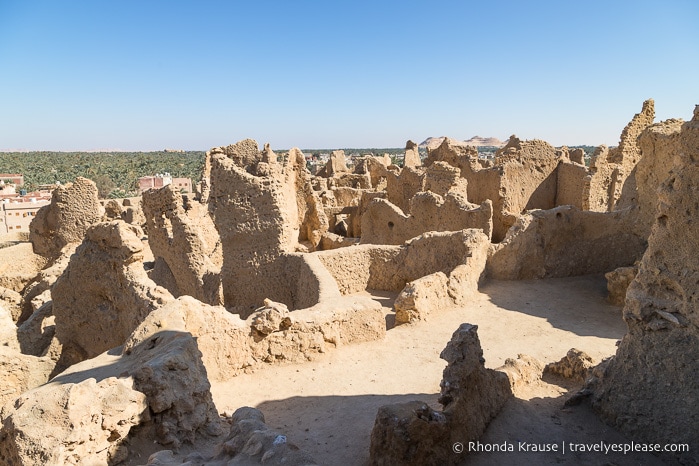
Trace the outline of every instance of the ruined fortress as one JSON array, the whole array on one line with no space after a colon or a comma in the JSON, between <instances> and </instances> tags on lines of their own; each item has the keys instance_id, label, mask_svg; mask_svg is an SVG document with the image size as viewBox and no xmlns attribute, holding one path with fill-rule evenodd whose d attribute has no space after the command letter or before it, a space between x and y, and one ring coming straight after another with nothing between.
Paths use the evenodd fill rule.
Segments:
<instances>
[{"instance_id":1,"label":"ruined fortress","mask_svg":"<svg viewBox=\"0 0 699 466\"><path fill-rule=\"evenodd\" d=\"M100 204L94 182L81 178L54 191L51 203L40 210L29 227L36 268L5 266L0 283L0 465L49 464L182 464L174 455L180 446L214 438L216 452L190 464L315 464L313 457L266 423L260 410L243 407L222 419L211 396L211 383L285 363L301 363L348 344L385 339L387 332L386 306L371 294L381 291L395 297L389 306L396 325L412 325L467 304L487 280L515 280L607 274L610 300L621 306L628 329L613 357L593 367L575 350L557 366L547 366L523 354L498 369L485 369L476 325L462 324L440 355L446 362L438 411L419 401L383 406L377 413L369 451L371 464L454 464L465 459L452 453L455 440L477 440L520 386L540 378L545 370L580 378L578 401L585 398L604 421L639 442L684 442L692 448L674 458L688 464L699 459L699 227L699 105L691 122L673 119L654 124L654 101L648 100L623 130L617 148L599 147L587 165L582 152L512 136L492 160L479 158L476 148L444 141L421 160L415 142L407 142L403 168L391 164L388 158L366 156L350 171L340 150L315 177L309 173L299 149L280 155L250 139L209 150L198 194L189 196L167 186L143 192L142 197ZM162 451L135 463L129 457L130 445L140 441L156 442Z\"/></svg>"}]
</instances>

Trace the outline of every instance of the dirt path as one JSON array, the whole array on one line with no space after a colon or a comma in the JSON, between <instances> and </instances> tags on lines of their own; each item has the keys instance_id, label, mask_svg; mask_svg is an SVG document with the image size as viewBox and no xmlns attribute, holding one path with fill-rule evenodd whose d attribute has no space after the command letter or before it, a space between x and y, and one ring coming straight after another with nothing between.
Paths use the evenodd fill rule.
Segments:
<instances>
[{"instance_id":1,"label":"dirt path","mask_svg":"<svg viewBox=\"0 0 699 466\"><path fill-rule=\"evenodd\" d=\"M445 310L428 321L390 329L384 340L342 347L306 364L274 366L215 384L212 390L218 410L231 412L241 406L254 406L262 410L269 425L287 434L291 442L308 451L323 465L359 465L368 463L370 435L378 407L385 404L420 399L439 409L436 402L444 363L438 355L462 322L477 324L487 366L493 368L500 366L506 358L525 353L546 362L558 361L573 346L598 359L614 354L616 341L627 331L618 309L605 302L605 279L599 276L513 282L490 281L466 308ZM584 406L562 409L568 387L559 380L538 385L508 404L486 433L483 442L526 440L534 442L576 442L625 441L622 436L605 426ZM573 455L564 455L483 453L469 456L466 464L559 464L664 464L651 455L614 457L592 453ZM390 296L381 295L382 302L390 303Z\"/></svg>"}]
</instances>

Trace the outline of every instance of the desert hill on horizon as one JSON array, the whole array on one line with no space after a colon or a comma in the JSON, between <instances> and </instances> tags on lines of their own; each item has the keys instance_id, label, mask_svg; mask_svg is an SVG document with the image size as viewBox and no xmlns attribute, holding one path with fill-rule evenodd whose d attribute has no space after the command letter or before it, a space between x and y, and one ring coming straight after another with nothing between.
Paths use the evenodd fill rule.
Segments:
<instances>
[{"instance_id":1,"label":"desert hill on horizon","mask_svg":"<svg viewBox=\"0 0 699 466\"><path fill-rule=\"evenodd\" d=\"M499 147L503 147L506 143L494 137L481 137L477 135L469 139L462 141L444 136L440 137L429 137L419 144L419 147L423 147L433 149L437 147L446 139L450 139L451 143L457 145L480 146Z\"/></svg>"}]
</instances>

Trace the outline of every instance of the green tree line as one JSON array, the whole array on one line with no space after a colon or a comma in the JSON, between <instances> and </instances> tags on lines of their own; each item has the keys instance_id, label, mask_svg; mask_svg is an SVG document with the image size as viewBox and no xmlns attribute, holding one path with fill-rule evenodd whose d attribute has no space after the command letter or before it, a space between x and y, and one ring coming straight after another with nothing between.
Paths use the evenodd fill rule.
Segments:
<instances>
[{"instance_id":1,"label":"green tree line","mask_svg":"<svg viewBox=\"0 0 699 466\"><path fill-rule=\"evenodd\" d=\"M189 151L184 153L172 152L11 152L0 153L0 173L15 173L24 175L25 184L24 188L30 191L36 190L39 185L59 182L63 184L74 181L77 177L81 176L95 181L102 197L120 197L136 195L138 177L165 173L169 173L174 177L189 177L195 183L199 182L203 171L205 151Z\"/></svg>"}]
</instances>

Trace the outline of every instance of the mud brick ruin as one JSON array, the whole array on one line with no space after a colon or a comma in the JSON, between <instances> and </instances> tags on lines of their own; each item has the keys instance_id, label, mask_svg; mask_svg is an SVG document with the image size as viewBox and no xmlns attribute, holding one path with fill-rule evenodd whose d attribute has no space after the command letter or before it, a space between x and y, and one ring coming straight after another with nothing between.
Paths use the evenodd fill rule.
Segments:
<instances>
[{"instance_id":1,"label":"mud brick ruin","mask_svg":"<svg viewBox=\"0 0 699 466\"><path fill-rule=\"evenodd\" d=\"M163 446L146 464L181 464L175 453L181 445L214 440L217 453L198 457L199 464L225 464L229 461L315 464L313 459L264 422L261 411L242 407L230 418L220 418L210 391L211 384L276 364L308 361L345 345L386 338L387 316L371 292L392 292L395 325L410 325L467 304L486 280L517 280L607 273L610 299L622 307L628 329L614 357L593 368L581 352L571 351L563 362L545 369L586 383L581 393L604 421L641 442L686 442L696 449L676 458L695 462L699 453L699 369L699 105L691 121L669 120L654 124L654 101L647 100L623 131L617 148L599 147L587 164L581 149L555 148L545 141L512 138L490 159L480 158L476 148L460 145L447 138L421 160L417 144L407 141L403 168L391 164L387 157L364 156L350 171L343 151L333 151L326 166L312 176L299 149L278 154L250 139L209 150L198 194L184 196L168 186L145 192L142 197L100 204L94 182L81 178L54 191L51 203L41 209L32 223L30 237L35 254L44 258L34 273L5 271L0 290L0 464L117 464L129 458L129 445L139 439ZM371 464L454 464L453 441L477 440L520 386L542 378L544 365L522 354L497 370L485 369L476 326L463 323L440 356L446 360L438 411L419 401L383 406L377 413L370 449Z\"/></svg>"}]
</instances>

